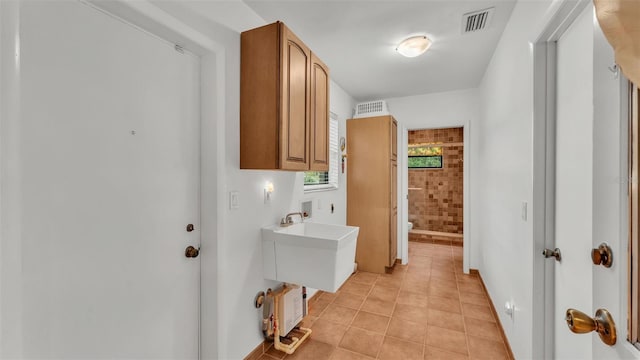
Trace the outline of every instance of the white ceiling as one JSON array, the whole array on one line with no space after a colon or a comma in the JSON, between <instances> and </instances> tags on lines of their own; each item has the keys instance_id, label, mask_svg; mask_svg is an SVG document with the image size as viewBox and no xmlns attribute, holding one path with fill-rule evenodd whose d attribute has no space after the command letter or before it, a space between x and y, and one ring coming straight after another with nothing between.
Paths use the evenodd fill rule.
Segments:
<instances>
[{"instance_id":1,"label":"white ceiling","mask_svg":"<svg viewBox=\"0 0 640 360\"><path fill-rule=\"evenodd\" d=\"M357 100L362 101L406 96L478 87L481 80L515 4L515 0L423 0L401 1L357 0L290 0L280 1L266 0L202 1L185 1L193 10L237 31L242 31L259 25L261 17L267 24L280 19L290 28L329 66L332 79ZM405 58L395 51L396 45L407 36L425 34L434 41L428 52L418 58ZM462 34L462 16L466 13L495 6L495 12L487 29L476 33ZM222 5L225 11L220 11Z\"/></svg>"}]
</instances>

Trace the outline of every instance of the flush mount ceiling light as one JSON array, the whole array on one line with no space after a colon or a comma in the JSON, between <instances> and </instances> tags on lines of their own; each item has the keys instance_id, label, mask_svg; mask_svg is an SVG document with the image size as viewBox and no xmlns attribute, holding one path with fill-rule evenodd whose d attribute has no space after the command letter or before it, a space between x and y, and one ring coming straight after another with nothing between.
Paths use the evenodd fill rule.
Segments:
<instances>
[{"instance_id":1,"label":"flush mount ceiling light","mask_svg":"<svg viewBox=\"0 0 640 360\"><path fill-rule=\"evenodd\" d=\"M397 46L396 50L402 55L406 57L416 57L426 52L432 43L430 39L423 35L410 37L404 40Z\"/></svg>"}]
</instances>

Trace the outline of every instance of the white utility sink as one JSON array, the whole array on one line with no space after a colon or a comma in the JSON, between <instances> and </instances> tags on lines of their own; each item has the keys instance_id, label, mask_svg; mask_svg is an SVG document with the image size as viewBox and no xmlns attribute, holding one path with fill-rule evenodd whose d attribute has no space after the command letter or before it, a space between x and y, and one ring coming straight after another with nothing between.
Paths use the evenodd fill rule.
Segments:
<instances>
[{"instance_id":1,"label":"white utility sink","mask_svg":"<svg viewBox=\"0 0 640 360\"><path fill-rule=\"evenodd\" d=\"M335 292L353 272L354 266L357 236L359 231L358 227L305 222L283 227L276 225L268 227L262 229L263 260L264 278L267 279L296 284L331 292Z\"/></svg>"}]
</instances>

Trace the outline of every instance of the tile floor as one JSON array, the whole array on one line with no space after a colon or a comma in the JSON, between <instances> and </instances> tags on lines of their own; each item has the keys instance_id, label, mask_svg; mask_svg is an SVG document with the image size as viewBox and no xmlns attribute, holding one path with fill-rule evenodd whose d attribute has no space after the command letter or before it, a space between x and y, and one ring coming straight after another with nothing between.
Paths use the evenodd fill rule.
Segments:
<instances>
[{"instance_id":1,"label":"tile floor","mask_svg":"<svg viewBox=\"0 0 640 360\"><path fill-rule=\"evenodd\" d=\"M291 356L271 348L259 359L264 360L282 359L329 360L348 359L393 359L401 360L424 359L510 359L499 328L490 308L487 296L477 276L462 274L462 247L427 243L409 242L409 266L397 265L393 274L380 275L366 272L357 272L345 283L337 293L322 293L312 299L308 316L304 320L302 326L310 327L313 331L309 339Z\"/></svg>"}]
</instances>

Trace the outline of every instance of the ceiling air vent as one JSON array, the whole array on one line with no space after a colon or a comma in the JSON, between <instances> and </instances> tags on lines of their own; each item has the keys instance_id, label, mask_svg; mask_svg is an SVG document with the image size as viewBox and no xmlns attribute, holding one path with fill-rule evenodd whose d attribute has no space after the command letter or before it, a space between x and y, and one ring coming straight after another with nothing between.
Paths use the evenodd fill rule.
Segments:
<instances>
[{"instance_id":1,"label":"ceiling air vent","mask_svg":"<svg viewBox=\"0 0 640 360\"><path fill-rule=\"evenodd\" d=\"M358 118L376 116L389 115L389 113L386 102L382 100L377 100L379 101L374 101L362 103L357 104L355 111L354 118Z\"/></svg>"},{"instance_id":2,"label":"ceiling air vent","mask_svg":"<svg viewBox=\"0 0 640 360\"><path fill-rule=\"evenodd\" d=\"M462 33L470 33L486 29L489 25L494 12L494 8L490 8L482 10L472 12L463 15L462 24Z\"/></svg>"}]
</instances>

